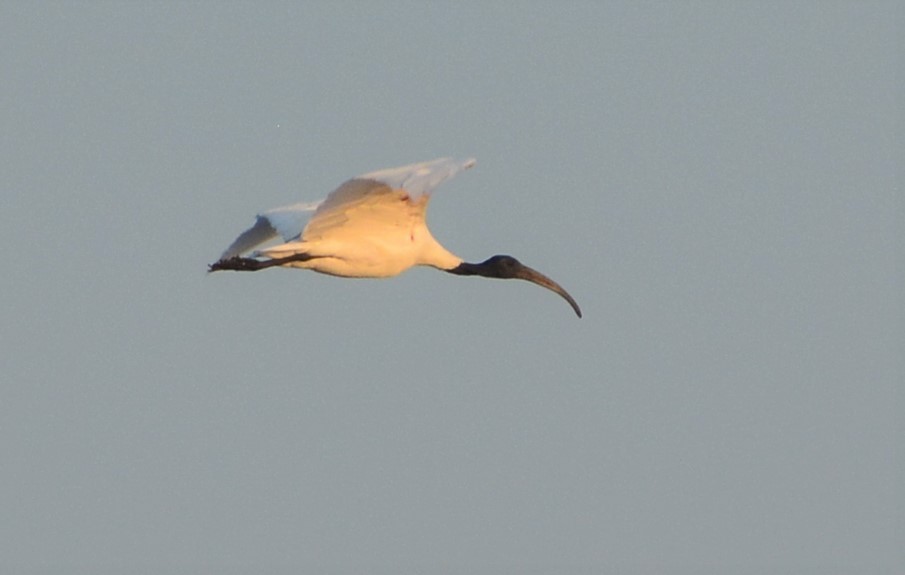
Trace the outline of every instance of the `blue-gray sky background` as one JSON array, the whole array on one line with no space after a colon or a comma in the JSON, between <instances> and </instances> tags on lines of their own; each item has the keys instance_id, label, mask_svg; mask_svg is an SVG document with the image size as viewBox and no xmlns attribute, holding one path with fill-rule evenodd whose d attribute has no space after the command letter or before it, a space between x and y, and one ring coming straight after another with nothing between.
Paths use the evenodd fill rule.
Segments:
<instances>
[{"instance_id":1,"label":"blue-gray sky background","mask_svg":"<svg viewBox=\"0 0 905 575\"><path fill-rule=\"evenodd\" d=\"M905 568L903 440L903 112L903 8L898 2L638 3L44 3L12 2L0 6L0 236L6 251L0 282L0 564L4 572L55 573L901 573ZM429 217L434 236L467 261L507 252L563 283L586 312L579 321L561 299L530 284L463 278L419 268L393 280L343 280L297 271L205 275L206 266L264 208L321 198L350 175L442 156L476 156L479 164L436 192Z\"/></svg>"}]
</instances>

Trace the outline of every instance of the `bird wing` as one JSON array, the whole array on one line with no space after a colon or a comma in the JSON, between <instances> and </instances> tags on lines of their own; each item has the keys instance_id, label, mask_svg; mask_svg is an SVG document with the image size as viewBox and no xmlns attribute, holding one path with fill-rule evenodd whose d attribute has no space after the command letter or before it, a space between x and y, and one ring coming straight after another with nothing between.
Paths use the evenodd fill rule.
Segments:
<instances>
[{"instance_id":1,"label":"bird wing","mask_svg":"<svg viewBox=\"0 0 905 575\"><path fill-rule=\"evenodd\" d=\"M423 217L426 202L418 201L446 180L475 164L475 159L457 160L450 158L440 158L435 160L370 172L347 181L329 195L325 200L315 203L300 203L269 210L258 215L254 225L241 234L222 254L221 260L240 255L280 235L285 243L292 243L296 240L308 241L319 240L330 234L348 233L352 236L385 234L394 227L408 228L413 218Z\"/></svg>"},{"instance_id":2,"label":"bird wing","mask_svg":"<svg viewBox=\"0 0 905 575\"><path fill-rule=\"evenodd\" d=\"M322 239L341 228L344 233L354 230L359 234L382 233L393 227L408 228L413 217L423 217L426 201L420 201L443 182L475 164L475 159L458 160L450 158L441 158L430 161L370 172L347 181L334 191L322 202L302 233L301 240L308 241Z\"/></svg>"},{"instance_id":3,"label":"bird wing","mask_svg":"<svg viewBox=\"0 0 905 575\"><path fill-rule=\"evenodd\" d=\"M299 203L269 210L258 215L254 225L242 233L224 252L221 256L221 260L240 255L279 235L286 242L299 237L307 221L320 204L320 202L314 203Z\"/></svg>"}]
</instances>

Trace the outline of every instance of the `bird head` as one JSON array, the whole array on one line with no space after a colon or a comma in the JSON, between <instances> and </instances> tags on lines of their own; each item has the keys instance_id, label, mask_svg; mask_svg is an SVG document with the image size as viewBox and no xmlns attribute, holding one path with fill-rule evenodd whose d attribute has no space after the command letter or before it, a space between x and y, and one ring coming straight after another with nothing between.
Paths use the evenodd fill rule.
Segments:
<instances>
[{"instance_id":1,"label":"bird head","mask_svg":"<svg viewBox=\"0 0 905 575\"><path fill-rule=\"evenodd\" d=\"M456 269L448 271L465 275L479 275L485 277L500 279L519 279L531 282L557 293L567 301L578 316L582 318L582 313L578 305L567 291L547 276L523 264L514 257L507 255L496 255L478 264L462 264Z\"/></svg>"},{"instance_id":2,"label":"bird head","mask_svg":"<svg viewBox=\"0 0 905 575\"><path fill-rule=\"evenodd\" d=\"M486 277L491 277L501 279L524 279L519 275L524 269L529 269L514 257L507 255L494 255L478 265L482 266L486 271L483 275Z\"/></svg>"}]
</instances>

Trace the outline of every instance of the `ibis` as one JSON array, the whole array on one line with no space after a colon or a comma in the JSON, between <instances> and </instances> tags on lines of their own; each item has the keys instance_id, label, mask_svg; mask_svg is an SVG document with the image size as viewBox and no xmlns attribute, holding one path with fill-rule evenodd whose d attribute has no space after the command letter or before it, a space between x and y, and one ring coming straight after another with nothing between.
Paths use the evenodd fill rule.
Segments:
<instances>
[{"instance_id":1,"label":"ibis","mask_svg":"<svg viewBox=\"0 0 905 575\"><path fill-rule=\"evenodd\" d=\"M253 226L241 234L209 268L210 272L225 270L256 271L272 267L301 268L335 276L353 278L383 278L395 276L414 266L430 266L454 275L526 280L553 291L566 300L580 318L582 314L577 303L565 289L548 277L507 255L496 255L480 263L468 263L446 249L433 237L426 224L426 209L432 193L440 184L476 164L474 159L460 160L441 158L430 161L370 172L346 181L321 202L296 204L266 211L258 215ZM283 242L245 254L279 236Z\"/></svg>"}]
</instances>

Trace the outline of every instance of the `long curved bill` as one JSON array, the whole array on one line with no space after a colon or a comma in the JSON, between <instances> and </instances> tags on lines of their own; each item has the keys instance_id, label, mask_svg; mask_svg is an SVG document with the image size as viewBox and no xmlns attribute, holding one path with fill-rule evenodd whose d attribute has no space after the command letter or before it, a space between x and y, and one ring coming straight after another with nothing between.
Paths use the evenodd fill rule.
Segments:
<instances>
[{"instance_id":1,"label":"long curved bill","mask_svg":"<svg viewBox=\"0 0 905 575\"><path fill-rule=\"evenodd\" d=\"M516 273L514 277L518 279L522 279L536 284L552 291L559 295L568 302L579 318L582 318L582 313L577 303L568 292L553 280L541 273L527 266L522 265Z\"/></svg>"}]
</instances>

